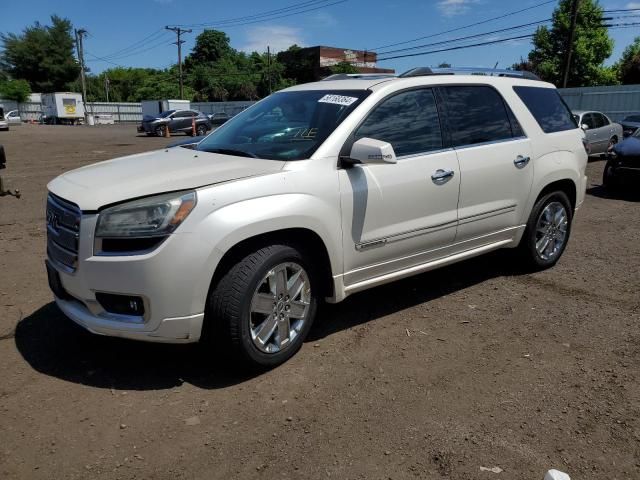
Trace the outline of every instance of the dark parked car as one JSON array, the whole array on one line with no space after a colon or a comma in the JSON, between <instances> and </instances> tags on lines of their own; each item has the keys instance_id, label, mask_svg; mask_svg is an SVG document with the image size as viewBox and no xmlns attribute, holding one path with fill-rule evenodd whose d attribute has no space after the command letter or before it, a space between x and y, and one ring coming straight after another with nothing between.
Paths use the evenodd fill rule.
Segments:
<instances>
[{"instance_id":1,"label":"dark parked car","mask_svg":"<svg viewBox=\"0 0 640 480\"><path fill-rule=\"evenodd\" d=\"M635 115L630 115L624 118L620 123L623 128L623 134L625 137L630 136L640 128L640 114L633 114Z\"/></svg>"},{"instance_id":2,"label":"dark parked car","mask_svg":"<svg viewBox=\"0 0 640 480\"><path fill-rule=\"evenodd\" d=\"M217 113L209 114L208 116L212 125L215 126L219 126L223 124L229 120L231 118L227 113L223 112L215 112Z\"/></svg>"},{"instance_id":3,"label":"dark parked car","mask_svg":"<svg viewBox=\"0 0 640 480\"><path fill-rule=\"evenodd\" d=\"M615 189L624 185L629 185L633 182L640 182L640 127L633 132L633 134L614 146L608 155L608 160L603 173L603 185L609 189Z\"/></svg>"},{"instance_id":4,"label":"dark parked car","mask_svg":"<svg viewBox=\"0 0 640 480\"><path fill-rule=\"evenodd\" d=\"M163 136L167 127L170 133L175 133L182 132L192 136L192 123L195 118L196 126L196 135L201 136L206 134L211 128L211 123L208 117L200 112L192 110L168 110L156 117L149 115L144 115L142 123L138 127L138 132L150 135Z\"/></svg>"}]
</instances>

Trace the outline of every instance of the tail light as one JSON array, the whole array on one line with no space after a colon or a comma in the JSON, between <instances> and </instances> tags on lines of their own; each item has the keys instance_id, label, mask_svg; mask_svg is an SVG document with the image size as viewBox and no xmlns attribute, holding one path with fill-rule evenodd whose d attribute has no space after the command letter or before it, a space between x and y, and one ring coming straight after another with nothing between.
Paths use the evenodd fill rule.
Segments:
<instances>
[{"instance_id":1,"label":"tail light","mask_svg":"<svg viewBox=\"0 0 640 480\"><path fill-rule=\"evenodd\" d=\"M585 138L582 138L583 147L588 155L591 153L591 149L589 141Z\"/></svg>"}]
</instances>

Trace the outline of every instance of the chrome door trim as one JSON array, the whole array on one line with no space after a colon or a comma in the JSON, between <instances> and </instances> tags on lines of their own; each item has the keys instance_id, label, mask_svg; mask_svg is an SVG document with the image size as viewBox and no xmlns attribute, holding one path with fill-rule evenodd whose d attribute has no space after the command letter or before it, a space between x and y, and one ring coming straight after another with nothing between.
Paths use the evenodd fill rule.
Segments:
<instances>
[{"instance_id":1,"label":"chrome door trim","mask_svg":"<svg viewBox=\"0 0 640 480\"><path fill-rule=\"evenodd\" d=\"M362 242L355 242L355 249L359 251L375 247L383 246L387 244L421 236L426 234L438 232L447 228L456 227L459 221L455 220L456 221L447 222L417 229L410 230Z\"/></svg>"},{"instance_id":2,"label":"chrome door trim","mask_svg":"<svg viewBox=\"0 0 640 480\"><path fill-rule=\"evenodd\" d=\"M517 205L513 204L508 206L475 214L462 217L458 218L458 225L464 224L483 219L515 211Z\"/></svg>"}]
</instances>

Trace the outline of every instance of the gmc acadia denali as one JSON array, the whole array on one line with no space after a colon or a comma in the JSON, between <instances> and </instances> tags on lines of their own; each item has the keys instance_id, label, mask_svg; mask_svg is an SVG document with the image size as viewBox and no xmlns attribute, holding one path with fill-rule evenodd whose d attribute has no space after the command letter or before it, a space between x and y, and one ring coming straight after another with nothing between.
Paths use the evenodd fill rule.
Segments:
<instances>
[{"instance_id":1,"label":"gmc acadia denali","mask_svg":"<svg viewBox=\"0 0 640 480\"><path fill-rule=\"evenodd\" d=\"M300 347L310 329L320 301L338 302L356 292L501 248L517 248L523 261L537 270L555 265L567 245L573 217L585 198L587 156L584 135L554 87L525 72L504 71L466 72L418 68L399 76L338 75L319 82L295 86L269 96L224 124L192 149L171 148L103 162L68 172L50 182L47 204L47 273L58 306L68 317L94 333L158 342L209 342L212 348L227 348L240 359L257 366L272 367L290 358Z\"/></svg>"}]
</instances>

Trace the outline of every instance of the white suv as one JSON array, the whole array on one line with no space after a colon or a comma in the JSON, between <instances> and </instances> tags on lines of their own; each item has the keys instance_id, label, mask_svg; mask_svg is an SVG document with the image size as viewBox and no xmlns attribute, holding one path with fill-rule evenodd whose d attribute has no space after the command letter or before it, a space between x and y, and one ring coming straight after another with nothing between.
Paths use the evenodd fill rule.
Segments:
<instances>
[{"instance_id":1,"label":"white suv","mask_svg":"<svg viewBox=\"0 0 640 480\"><path fill-rule=\"evenodd\" d=\"M47 221L47 272L58 305L67 316L94 333L158 342L208 342L212 349L229 348L239 358L262 367L281 364L299 349L312 324L319 301L339 302L352 293L505 247L519 247L522 258L536 269L556 264L569 240L572 217L585 198L587 156L582 132L553 86L510 71L473 76L418 68L399 77L360 76L334 79L296 86L271 95L224 124L193 149L177 147L104 162L65 173L48 184Z\"/></svg>"}]
</instances>

